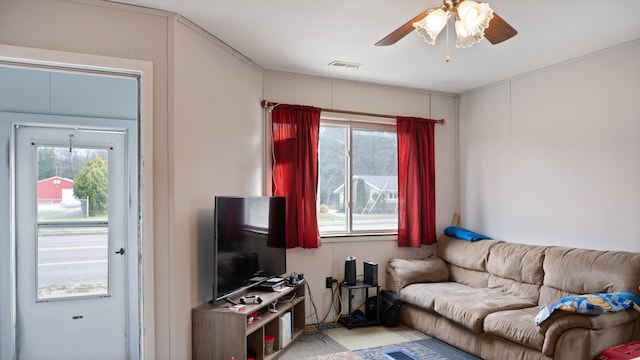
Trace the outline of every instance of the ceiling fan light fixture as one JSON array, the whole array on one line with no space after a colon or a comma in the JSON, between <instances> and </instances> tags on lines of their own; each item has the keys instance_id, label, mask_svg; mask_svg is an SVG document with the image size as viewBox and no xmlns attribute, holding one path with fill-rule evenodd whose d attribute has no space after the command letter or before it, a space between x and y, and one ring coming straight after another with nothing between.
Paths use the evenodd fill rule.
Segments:
<instances>
[{"instance_id":1,"label":"ceiling fan light fixture","mask_svg":"<svg viewBox=\"0 0 640 360\"><path fill-rule=\"evenodd\" d=\"M435 44L436 39L445 26L449 18L449 12L445 12L442 8L436 8L438 9L433 9L421 20L417 22L413 23L415 30L428 44L433 45Z\"/></svg>"},{"instance_id":2,"label":"ceiling fan light fixture","mask_svg":"<svg viewBox=\"0 0 640 360\"><path fill-rule=\"evenodd\" d=\"M455 27L457 36L456 47L461 48L466 48L471 46L476 43L481 41L484 36L484 32L489 26L490 21L493 17L493 10L485 3L480 3L470 0L465 0L458 4L456 18Z\"/></svg>"},{"instance_id":3,"label":"ceiling fan light fixture","mask_svg":"<svg viewBox=\"0 0 640 360\"><path fill-rule=\"evenodd\" d=\"M519 32L493 11L488 4L470 0L442 0L442 6L431 8L421 12L389 34L374 44L378 46L386 46L394 44L407 35L415 30L427 43L434 45L437 37L442 30L447 31L447 51L448 49L449 37L448 22L455 13L455 23L456 31L458 38L457 47L469 47L484 38L493 45L498 44L515 36Z\"/></svg>"}]
</instances>

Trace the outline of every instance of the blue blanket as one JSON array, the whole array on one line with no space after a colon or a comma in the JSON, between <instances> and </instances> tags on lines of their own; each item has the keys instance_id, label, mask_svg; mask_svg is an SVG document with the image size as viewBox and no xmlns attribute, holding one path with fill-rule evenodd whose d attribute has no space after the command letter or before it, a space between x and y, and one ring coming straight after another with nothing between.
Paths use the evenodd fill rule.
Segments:
<instances>
[{"instance_id":1,"label":"blue blanket","mask_svg":"<svg viewBox=\"0 0 640 360\"><path fill-rule=\"evenodd\" d=\"M609 312L615 312L625 310L635 304L640 306L640 296L630 292L621 292L617 293L599 293L567 297L541 307L539 312L534 321L538 326L547 319L556 311L562 311L572 313L595 315L603 314Z\"/></svg>"},{"instance_id":2,"label":"blue blanket","mask_svg":"<svg viewBox=\"0 0 640 360\"><path fill-rule=\"evenodd\" d=\"M485 239L492 239L485 235L471 231L467 229L455 226L449 226L444 229L444 233L449 236L454 237L465 240L471 241L475 241Z\"/></svg>"}]
</instances>

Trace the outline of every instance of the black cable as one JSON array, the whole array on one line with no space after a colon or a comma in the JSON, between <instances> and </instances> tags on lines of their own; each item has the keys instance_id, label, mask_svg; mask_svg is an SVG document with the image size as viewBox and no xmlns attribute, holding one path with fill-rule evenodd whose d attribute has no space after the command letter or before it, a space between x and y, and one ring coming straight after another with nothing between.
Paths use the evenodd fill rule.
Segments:
<instances>
[{"instance_id":1,"label":"black cable","mask_svg":"<svg viewBox=\"0 0 640 360\"><path fill-rule=\"evenodd\" d=\"M342 282L339 282L338 285L338 290L339 288L337 299L338 303L336 311L336 314L340 314L341 315L344 309L343 306L342 298L342 294L341 290Z\"/></svg>"},{"instance_id":2,"label":"black cable","mask_svg":"<svg viewBox=\"0 0 640 360\"><path fill-rule=\"evenodd\" d=\"M311 318L314 314L317 322L319 320L317 310L312 294L308 281L304 283L306 283L308 292L309 294L309 299L314 310L312 314L311 314L306 318ZM319 322L315 323L318 324L318 323Z\"/></svg>"},{"instance_id":3,"label":"black cable","mask_svg":"<svg viewBox=\"0 0 640 360\"><path fill-rule=\"evenodd\" d=\"M327 312L322 320L323 321L318 321L317 325L319 325L325 322L329 315L331 311L334 306L335 302L334 301L335 293L337 289L337 288L334 289L332 285L331 304L328 309Z\"/></svg>"},{"instance_id":4,"label":"black cable","mask_svg":"<svg viewBox=\"0 0 640 360\"><path fill-rule=\"evenodd\" d=\"M331 304L327 312L322 319L322 320L318 317L318 313L317 308L309 285L307 281L307 289L309 293L309 299L314 310L313 313L308 316L307 315L307 319L311 318L315 315L316 322L311 325L317 326L325 323L332 309L336 311L336 313L340 313L342 306L337 304L342 304L336 296L339 291L340 282L336 287L332 287L331 300Z\"/></svg>"}]
</instances>

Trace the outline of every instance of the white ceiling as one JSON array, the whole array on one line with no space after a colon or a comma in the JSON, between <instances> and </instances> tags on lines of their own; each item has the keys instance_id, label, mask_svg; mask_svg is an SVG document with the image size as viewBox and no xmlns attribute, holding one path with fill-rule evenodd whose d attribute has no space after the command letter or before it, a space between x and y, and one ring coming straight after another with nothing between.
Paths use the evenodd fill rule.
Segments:
<instances>
[{"instance_id":1,"label":"white ceiling","mask_svg":"<svg viewBox=\"0 0 640 360\"><path fill-rule=\"evenodd\" d=\"M450 25L450 63L444 61L447 52L445 32L441 33L435 46L427 45L414 31L394 45L383 47L373 46L376 42L425 9L440 6L441 0L150 0L117 0L121 2L175 12L187 18L265 69L376 83L448 93L460 93L640 38L640 0L563 0L559 1L541 0L528 1L504 0L487 0L496 13L518 30L518 35L498 45L492 45L486 40L467 49L455 49L455 32ZM327 66L333 60L362 64L357 70Z\"/></svg>"}]
</instances>

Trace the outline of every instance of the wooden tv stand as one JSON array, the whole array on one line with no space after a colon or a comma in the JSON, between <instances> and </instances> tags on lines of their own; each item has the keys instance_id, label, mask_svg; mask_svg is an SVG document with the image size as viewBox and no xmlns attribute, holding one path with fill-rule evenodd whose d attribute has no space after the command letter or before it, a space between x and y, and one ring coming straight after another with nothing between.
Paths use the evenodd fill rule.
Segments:
<instances>
[{"instance_id":1,"label":"wooden tv stand","mask_svg":"<svg viewBox=\"0 0 640 360\"><path fill-rule=\"evenodd\" d=\"M259 304L247 304L245 310L238 312L230 310L230 304L213 305L205 304L192 309L192 360L209 359L213 360L230 359L243 360L248 358L248 349L254 350L256 360L267 360L276 359L282 355L284 350L304 334L305 320L305 283L296 287L285 287L282 291L271 292L253 291L249 294L258 295L264 300ZM281 330L280 317L287 312L291 312L291 340L284 348L280 348L280 334ZM264 348L264 338L266 334L273 335L275 339L272 354L265 355ZM261 316L261 320L254 320L252 324L247 324L247 315L257 311ZM269 312L269 305L277 300L275 307L278 312ZM238 304L240 299L234 299Z\"/></svg>"}]
</instances>

